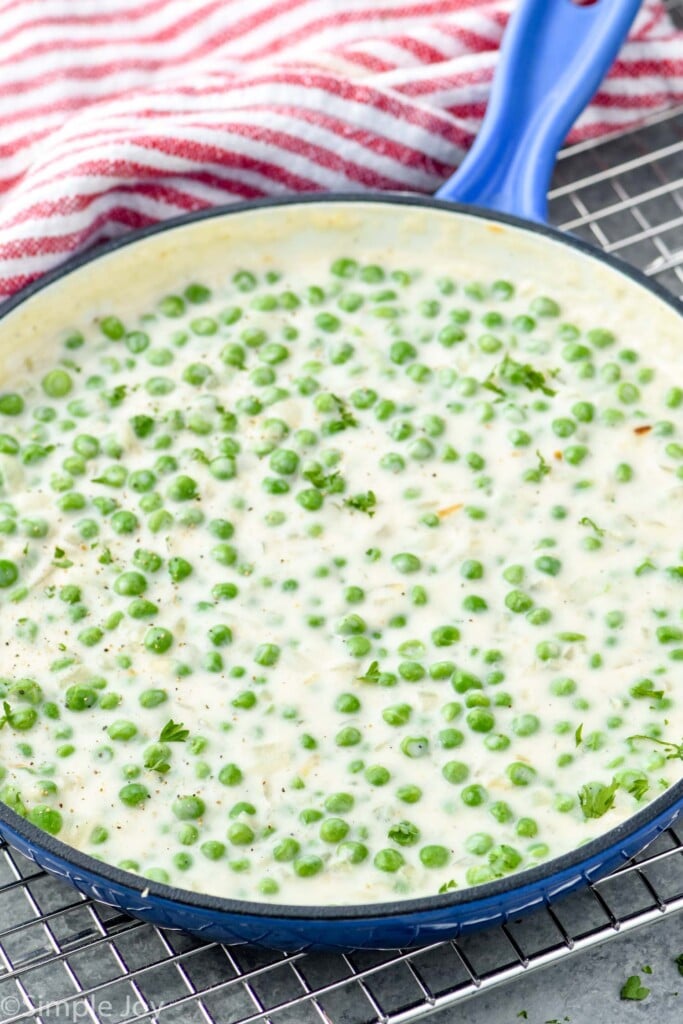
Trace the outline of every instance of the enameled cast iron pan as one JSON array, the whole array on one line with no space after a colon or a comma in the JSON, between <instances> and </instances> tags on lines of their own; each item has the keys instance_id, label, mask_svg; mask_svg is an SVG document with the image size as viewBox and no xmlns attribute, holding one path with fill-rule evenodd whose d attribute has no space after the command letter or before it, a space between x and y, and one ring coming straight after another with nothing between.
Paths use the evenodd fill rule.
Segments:
<instances>
[{"instance_id":1,"label":"enameled cast iron pan","mask_svg":"<svg viewBox=\"0 0 683 1024\"><path fill-rule=\"evenodd\" d=\"M524 266L566 266L577 280L604 280L606 289L634 310L659 310L680 336L683 365L683 320L675 300L633 270L544 225L545 195L556 153L575 117L592 95L617 52L639 6L639 0L600 0L584 7L567 0L521 0L507 31L485 124L472 151L456 176L441 189L436 200L403 196L308 196L218 208L170 221L76 259L18 294L3 308L0 335L28 343L42 331L51 310L108 288L109 282L133 280L143 262L152 273L159 256L172 262L174 253L193 251L199 264L217 247L252 237L251 226L286 222L289 216L311 216L320 223L351 215L360 223L391 214L391 221L435 235L435 257L438 253L437 239L463 238L469 246L479 237L490 249L493 237L505 260L525 260ZM67 846L0 804L0 836L47 871L66 880L91 897L166 928L182 929L225 943L251 942L285 950L317 948L394 948L426 944L524 913L616 868L674 822L683 807L682 780L633 817L579 849L512 876L472 888L431 897L364 906L300 907L247 902L198 894L151 881L107 865Z\"/></svg>"}]
</instances>

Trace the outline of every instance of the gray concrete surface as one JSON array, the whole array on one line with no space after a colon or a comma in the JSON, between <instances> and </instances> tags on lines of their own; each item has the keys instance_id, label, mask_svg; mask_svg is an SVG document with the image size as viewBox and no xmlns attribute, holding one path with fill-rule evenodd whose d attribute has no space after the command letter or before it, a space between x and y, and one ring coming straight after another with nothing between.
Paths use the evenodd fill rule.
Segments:
<instances>
[{"instance_id":1,"label":"gray concrete surface","mask_svg":"<svg viewBox=\"0 0 683 1024\"><path fill-rule=\"evenodd\" d=\"M678 972L674 959L683 952L683 915L678 914L616 938L598 947L578 954L559 964L543 968L517 980L480 993L460 1005L434 1014L425 1019L431 1024L549 1024L632 1024L683 1024L683 977ZM620 1000L620 987L631 974L639 974L644 985L651 989L650 995L640 1003ZM652 974L648 976L641 971L644 966L652 967Z\"/></svg>"}]
</instances>

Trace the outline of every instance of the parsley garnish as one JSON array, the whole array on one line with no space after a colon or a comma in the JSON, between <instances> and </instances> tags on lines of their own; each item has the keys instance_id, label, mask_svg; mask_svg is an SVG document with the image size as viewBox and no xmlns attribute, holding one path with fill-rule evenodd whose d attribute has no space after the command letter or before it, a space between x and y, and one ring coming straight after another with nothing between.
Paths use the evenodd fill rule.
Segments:
<instances>
[{"instance_id":1,"label":"parsley garnish","mask_svg":"<svg viewBox=\"0 0 683 1024\"><path fill-rule=\"evenodd\" d=\"M65 557L65 551L60 547L55 547L54 552L54 556L52 564L60 568L69 568L74 564L73 561Z\"/></svg>"},{"instance_id":2,"label":"parsley garnish","mask_svg":"<svg viewBox=\"0 0 683 1024\"><path fill-rule=\"evenodd\" d=\"M358 426L358 422L351 412L349 411L347 403L336 395L331 395L337 405L342 422L345 428Z\"/></svg>"},{"instance_id":3,"label":"parsley garnish","mask_svg":"<svg viewBox=\"0 0 683 1024\"><path fill-rule=\"evenodd\" d=\"M316 464L302 473L303 478L305 479L318 489L326 493L337 493L343 489L343 481L338 472L326 475L320 465Z\"/></svg>"},{"instance_id":4,"label":"parsley garnish","mask_svg":"<svg viewBox=\"0 0 683 1024\"><path fill-rule=\"evenodd\" d=\"M683 582L683 566L671 566L666 569L667 574L673 579Z\"/></svg>"},{"instance_id":5,"label":"parsley garnish","mask_svg":"<svg viewBox=\"0 0 683 1024\"><path fill-rule=\"evenodd\" d=\"M629 794L634 796L638 800L642 799L642 798L649 789L649 781L644 777L640 777L633 780L623 787Z\"/></svg>"},{"instance_id":6,"label":"parsley garnish","mask_svg":"<svg viewBox=\"0 0 683 1024\"><path fill-rule=\"evenodd\" d=\"M537 472L539 473L541 477L548 475L551 471L551 467L548 463L543 456L540 451L536 450L536 455L539 461Z\"/></svg>"},{"instance_id":7,"label":"parsley garnish","mask_svg":"<svg viewBox=\"0 0 683 1024\"><path fill-rule=\"evenodd\" d=\"M506 355L498 371L501 378L514 386L523 386L530 390L541 390L546 396L554 396L556 392L546 384L546 379L542 373L529 364L520 364Z\"/></svg>"},{"instance_id":8,"label":"parsley garnish","mask_svg":"<svg viewBox=\"0 0 683 1024\"><path fill-rule=\"evenodd\" d=\"M126 397L127 385L119 385L110 390L101 393L105 401L112 407L120 405Z\"/></svg>"},{"instance_id":9,"label":"parsley garnish","mask_svg":"<svg viewBox=\"0 0 683 1024\"><path fill-rule=\"evenodd\" d=\"M661 699L664 695L664 690L655 690L653 681L646 678L641 681L630 688L630 693L633 698L642 698Z\"/></svg>"},{"instance_id":10,"label":"parsley garnish","mask_svg":"<svg viewBox=\"0 0 683 1024\"><path fill-rule=\"evenodd\" d=\"M676 963L679 974L683 976L683 953L677 956L674 961Z\"/></svg>"},{"instance_id":11,"label":"parsley garnish","mask_svg":"<svg viewBox=\"0 0 683 1024\"><path fill-rule=\"evenodd\" d=\"M0 728L4 727L5 724L9 724L11 727L13 714L11 707L6 701L3 701L2 708L3 706L4 715L0 719Z\"/></svg>"},{"instance_id":12,"label":"parsley garnish","mask_svg":"<svg viewBox=\"0 0 683 1024\"><path fill-rule=\"evenodd\" d=\"M577 747L581 744L582 740L583 727L583 723L580 723L575 732L575 746Z\"/></svg>"},{"instance_id":13,"label":"parsley garnish","mask_svg":"<svg viewBox=\"0 0 683 1024\"><path fill-rule=\"evenodd\" d=\"M144 760L144 767L150 770L156 771L161 774L164 774L170 771L170 764L166 759L163 753L160 751L151 750L146 756Z\"/></svg>"},{"instance_id":14,"label":"parsley garnish","mask_svg":"<svg viewBox=\"0 0 683 1024\"><path fill-rule=\"evenodd\" d=\"M486 379L486 380L482 382L482 386L503 398L508 394L503 389L496 385L492 379L495 371L492 371Z\"/></svg>"},{"instance_id":15,"label":"parsley garnish","mask_svg":"<svg viewBox=\"0 0 683 1024\"><path fill-rule=\"evenodd\" d=\"M448 892L457 888L457 882L452 879L440 886L438 893L440 894L444 894Z\"/></svg>"},{"instance_id":16,"label":"parsley garnish","mask_svg":"<svg viewBox=\"0 0 683 1024\"><path fill-rule=\"evenodd\" d=\"M652 561L648 558L643 561L635 570L635 575L640 576L647 572L652 571L656 569L656 567Z\"/></svg>"},{"instance_id":17,"label":"parsley garnish","mask_svg":"<svg viewBox=\"0 0 683 1024\"><path fill-rule=\"evenodd\" d=\"M344 500L344 505L349 507L367 513L371 518L375 513L375 508L377 501L375 493L370 490L364 494L360 493Z\"/></svg>"},{"instance_id":18,"label":"parsley garnish","mask_svg":"<svg viewBox=\"0 0 683 1024\"><path fill-rule=\"evenodd\" d=\"M328 421L324 426L323 433L328 434L334 434L345 430L351 427L358 427L358 422L354 416L350 411L346 402L335 394L329 395L336 405L339 418L337 419Z\"/></svg>"},{"instance_id":19,"label":"parsley garnish","mask_svg":"<svg viewBox=\"0 0 683 1024\"><path fill-rule=\"evenodd\" d=\"M163 726L158 739L162 742L183 742L189 737L189 730L184 727L181 723L176 723L171 719Z\"/></svg>"},{"instance_id":20,"label":"parsley garnish","mask_svg":"<svg viewBox=\"0 0 683 1024\"><path fill-rule=\"evenodd\" d=\"M654 743L667 748L668 751L665 756L667 760L683 759L683 740L679 745L673 742L660 739L642 734L636 734L628 737L628 741L642 740Z\"/></svg>"},{"instance_id":21,"label":"parsley garnish","mask_svg":"<svg viewBox=\"0 0 683 1024\"><path fill-rule=\"evenodd\" d=\"M98 559L98 562L103 565L107 565L112 564L113 558L110 551L107 546L102 554Z\"/></svg>"},{"instance_id":22,"label":"parsley garnish","mask_svg":"<svg viewBox=\"0 0 683 1024\"><path fill-rule=\"evenodd\" d=\"M620 996L622 1000L629 1000L640 1001L646 998L650 993L650 989L646 987L642 986L640 977L637 974L629 977L623 986L620 992Z\"/></svg>"},{"instance_id":23,"label":"parsley garnish","mask_svg":"<svg viewBox=\"0 0 683 1024\"><path fill-rule=\"evenodd\" d=\"M648 965L644 965L642 968L643 973L650 975L652 975L653 971L652 967Z\"/></svg>"},{"instance_id":24,"label":"parsley garnish","mask_svg":"<svg viewBox=\"0 0 683 1024\"><path fill-rule=\"evenodd\" d=\"M578 793L580 805L586 819L600 818L613 806L616 792L619 787L618 781L614 778L610 786L595 782L585 784Z\"/></svg>"},{"instance_id":25,"label":"parsley garnish","mask_svg":"<svg viewBox=\"0 0 683 1024\"><path fill-rule=\"evenodd\" d=\"M594 521L588 517L585 516L579 520L579 525L592 528L598 536L604 536L605 530L598 527Z\"/></svg>"},{"instance_id":26,"label":"parsley garnish","mask_svg":"<svg viewBox=\"0 0 683 1024\"><path fill-rule=\"evenodd\" d=\"M379 661L373 661L364 675L358 677L358 681L375 684L379 681L380 676Z\"/></svg>"}]
</instances>

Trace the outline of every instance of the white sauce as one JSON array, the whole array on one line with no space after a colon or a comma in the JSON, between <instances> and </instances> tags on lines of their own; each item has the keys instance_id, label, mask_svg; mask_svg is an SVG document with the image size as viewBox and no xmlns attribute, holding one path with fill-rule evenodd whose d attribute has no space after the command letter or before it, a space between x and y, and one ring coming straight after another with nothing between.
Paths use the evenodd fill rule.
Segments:
<instances>
[{"instance_id":1,"label":"white sauce","mask_svg":"<svg viewBox=\"0 0 683 1024\"><path fill-rule=\"evenodd\" d=\"M662 740L676 745L683 735L677 642L661 643L657 628L683 629L683 581L667 569L683 565L683 462L668 445L683 445L683 405L667 409L666 395L683 380L679 321L673 312L634 286L619 309L619 279L581 259L508 229L501 239L476 222L414 211L397 214L369 203L364 221L344 212L270 212L281 238L262 214L252 216L249 249L228 248L219 268L207 257L137 297L140 275L111 256L111 282L131 281L132 295L103 301L104 283L96 284L88 318L67 314L68 294L40 342L52 354L21 362L5 342L6 388L27 396L23 415L1 418L0 429L28 444L35 405L53 405L63 421L67 402L83 398L89 414L70 431L45 424L54 451L33 467L1 454L4 494L22 517L47 517L52 527L44 539L0 536L0 559L14 560L29 594L15 604L1 591L5 678L32 677L62 710L59 722L41 715L32 730L0 730L0 763L27 803L60 808L60 839L114 863L137 861L140 873L199 891L289 903L362 903L434 893L451 881L459 887L500 873L496 850L473 854L467 837L482 833L518 852L518 867L564 852L624 820L680 777L680 763L663 744L626 739L657 726ZM119 437L127 470L151 469L159 455L173 454L180 466L156 486L176 522L153 533L136 491L92 482L118 460L100 453L72 483L88 500L83 511L59 512L51 484L79 433ZM240 398L264 392L249 376L262 362L249 347L246 371L224 365L218 353L246 329L261 329L290 352L273 370L290 396L256 414L241 413L236 433L217 433L215 404L234 411ZM112 589L141 547L165 559L142 595L160 609L152 619L125 617L92 648L77 640L82 629L103 624L132 601ZM204 752L192 754L191 741L171 743L168 772L143 769L134 782L146 785L150 796L134 808L119 800L125 765L143 766L144 752L170 719L208 741ZM262 478L278 476L261 450L269 416L285 421L291 432L279 445L301 456L289 494L273 496L262 489ZM151 366L145 352L132 359L123 342L103 339L97 317L115 315L173 353L171 365ZM361 680L414 661L427 667L447 659L483 686L457 693L450 678L398 679L394 687ZM577 794L586 783L608 784L626 770L642 774L648 785L640 800L622 784L602 818L585 818ZM322 475L340 474L345 491L326 495L321 511L303 509L294 495L315 485L300 478L309 461L333 449L339 457ZM348 822L347 837L371 851L362 864L345 863L336 843L320 839L320 821L302 825L298 815L310 807ZM341 256L410 272L412 282L371 284L329 276L330 261ZM166 290L178 294L193 280L210 284L214 296L179 319L146 316ZM66 688L101 676L122 699L116 708L64 709ZM262 312L249 306L255 295L304 292L313 283L328 291L324 304ZM205 802L197 843L182 846L172 801L195 793ZM594 379L580 379L557 334L563 322L576 325L598 371ZM171 411L205 416L213 425L209 434L177 432L171 449L152 450ZM325 865L314 877L297 877L291 862L275 862L272 850L289 835ZM221 436L239 440L236 478L217 481L191 449L216 457ZM469 707L447 722L441 709L476 694L491 700L492 733L474 731L466 723ZM116 534L90 502L97 495L111 497L140 520L133 534ZM387 358L396 339L407 339L433 375L420 383ZM39 381L63 356L72 361L73 392L51 401ZM356 388L372 388L402 409L386 421L352 403ZM560 302L560 316L540 316L530 334L510 326L542 294ZM371 649L354 658L338 624L349 614L362 615ZM206 337L191 333L190 320L216 317L233 304L245 310L240 320ZM519 589L553 617L541 626L508 609L504 598ZM357 422L306 450L294 436L342 416ZM292 382L307 375L343 402L323 413ZM260 275L275 268L282 278L243 295L230 282L240 266ZM516 295L508 300L469 298L465 285L512 280ZM635 402L623 402L599 371L609 362L640 389ZM437 340L455 308L470 310L464 340L446 348ZM90 615L73 624L58 589L77 584ZM83 382L98 372L126 395L114 409ZM197 481L200 500L175 502L165 493L178 473ZM150 625L170 630L175 640L167 654L152 654L142 643ZM414 846L393 842L388 830L405 819L420 829ZM391 773L386 785L373 785L349 764L361 760ZM341 791L354 796L353 809L339 814L324 812L324 797ZM395 873L379 870L372 858L386 848L400 853L405 863ZM533 388L510 381L505 356L536 373ZM173 556L186 557L195 571L179 584L170 579L166 565ZM173 393L151 398L143 383L154 375L174 378ZM128 741L108 739L106 729L120 719L134 722L139 732ZM83 329L87 344L70 352L56 346L71 325ZM447 848L448 863L425 867L418 852L432 844ZM407 725L389 725L381 712L403 702L413 709ZM214 372L201 387L182 380L183 370L201 362ZM537 772L526 786L513 785L505 768L527 763ZM591 346L584 333L599 326L617 333L609 348ZM265 642L281 649L274 666L255 665L254 650ZM206 631L221 623L232 628L233 643L213 648ZM231 521L235 536L222 542L205 528L214 517ZM461 639L437 648L429 637L440 626L456 626ZM225 836L236 821L250 825L254 840L237 846ZM409 758L400 747L405 736L428 739L427 754ZM136 438L128 420L143 414L158 422L147 438ZM220 566L210 552L220 542L235 546L237 564ZM140 707L139 694L150 688L167 690L168 700L154 708ZM59 793L47 798L35 788L47 761ZM420 570L402 574L391 561L401 551L418 556ZM631 697L630 688L648 678L665 701ZM244 779L235 786L222 785L217 775L228 762L238 764ZM212 586L229 580L240 588L234 600L211 600ZM470 770L463 783L448 783L441 769L458 760ZM334 707L339 693L357 695L362 708L345 716ZM570 412L577 401L594 403L595 421L581 424ZM86 516L99 522L100 534L85 542L74 525ZM370 491L377 498L371 516L344 501ZM465 806L461 790L478 783L487 791L479 806ZM408 454L416 439L430 440L435 454L421 462ZM406 469L393 473L378 464L387 451L403 455ZM516 735L514 726L524 714L541 720L533 735ZM314 323L321 310L341 318L340 328L328 333ZM339 747L334 739L345 726L360 730L359 744ZM224 843L226 854L212 862L199 851L206 840ZM572 695L553 696L550 683L563 676L576 681ZM576 431L563 440L551 428L557 417L572 418ZM360 309L340 311L339 296L351 292L365 297ZM184 527L177 520L189 508L201 509L205 523ZM418 803L401 802L396 790L407 784L421 787ZM586 444L590 452L579 466L568 463L567 448ZM438 736L445 729L460 730L462 744L445 749ZM483 742L490 733L510 738L508 749L493 752ZM142 249L137 266L152 268L157 238ZM245 691L257 695L255 708L235 708L230 701ZM390 433L401 419L413 424L414 436L400 440ZM498 822L490 812L497 800L509 804L511 820ZM624 423L607 426L600 417L605 408L622 410ZM534 567L543 555L562 563L555 576ZM425 415L442 418L443 432L427 438ZM223 656L221 672L201 667L210 650ZM36 643L21 638L25 618L39 624ZM633 468L633 481L618 483L614 468L624 462ZM482 326L481 317L494 309L505 317L502 326ZM467 560L483 564L482 578L463 578ZM517 835L519 818L536 822L537 835ZM347 363L331 365L343 342L354 347ZM237 801L252 803L257 813L228 816ZM502 577L513 564L526 570L519 585ZM427 589L428 603L416 606L410 596L415 585ZM500 339L499 351L481 351L481 335ZM604 616L623 611L624 626L609 629ZM363 602L348 604L347 587L363 588ZM466 610L467 595L483 599L487 610ZM451 277L456 292L443 296L435 284ZM635 430L667 420L674 432ZM264 877L278 883L273 896L258 891ZM419 311L424 301L440 303L434 318ZM105 843L91 843L95 825L108 831ZM394 319L374 315L377 306L400 311ZM274 509L286 513L281 525L266 525ZM541 469L539 482L524 482L524 471ZM183 871L172 860L179 851L190 855ZM50 668L59 657L75 659L59 672ZM74 744L73 754L55 757L59 744ZM178 662L192 667L192 675L177 678ZM108 762L95 754L104 744L114 753ZM629 348L638 354L635 364L618 357ZM396 291L397 299L372 300L381 291ZM463 233L460 251L451 248L456 229ZM190 335L183 346L173 341L179 329ZM27 328L18 313L14 338ZM462 378L479 382L472 396ZM557 645L545 661L542 644ZM460 457L443 461L449 445ZM499 649L499 663L482 656Z\"/></svg>"}]
</instances>

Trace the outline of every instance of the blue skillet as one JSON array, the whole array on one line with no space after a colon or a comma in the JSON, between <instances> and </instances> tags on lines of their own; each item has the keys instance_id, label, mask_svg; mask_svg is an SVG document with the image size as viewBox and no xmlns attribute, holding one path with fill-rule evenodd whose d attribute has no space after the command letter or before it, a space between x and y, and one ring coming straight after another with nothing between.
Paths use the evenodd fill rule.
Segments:
<instances>
[{"instance_id":1,"label":"blue skillet","mask_svg":"<svg viewBox=\"0 0 683 1024\"><path fill-rule=\"evenodd\" d=\"M512 876L472 888L436 896L375 905L301 907L253 903L203 895L152 882L92 859L41 831L0 803L0 836L47 871L72 883L83 893L165 928L181 929L227 943L255 943L283 950L304 949L394 948L422 945L514 917L547 903L616 868L674 822L683 807L683 780L626 822L572 852ZM602 0L581 6L569 0L520 0L507 30L484 124L472 149L456 175L442 186L435 198L380 196L371 202L440 212L446 218L455 212L514 227L587 254L590 259L611 265L622 275L626 287L645 289L673 307L674 301L634 271L545 226L547 190L556 154L575 118L590 99L613 60L639 7L639 0ZM160 232L180 232L200 219L233 217L255 206L275 208L290 203L367 203L368 196L300 196L206 211L159 225L71 262L20 293L5 306L4 315L29 302L36 294L105 255Z\"/></svg>"}]
</instances>

